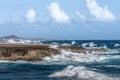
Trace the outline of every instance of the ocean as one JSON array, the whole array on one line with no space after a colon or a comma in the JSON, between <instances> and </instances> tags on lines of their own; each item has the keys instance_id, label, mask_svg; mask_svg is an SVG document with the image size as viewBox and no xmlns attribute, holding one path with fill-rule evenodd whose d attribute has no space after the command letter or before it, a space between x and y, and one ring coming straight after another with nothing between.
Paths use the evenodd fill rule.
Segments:
<instances>
[{"instance_id":1,"label":"ocean","mask_svg":"<svg viewBox=\"0 0 120 80\"><path fill-rule=\"evenodd\" d=\"M66 45L77 46L81 46L87 48L105 48L110 50L110 52L104 52L106 53L101 52L89 54L79 53L74 53L66 51L61 51L61 54L57 55L54 55L50 57L46 57L42 60L44 61L29 62L23 61L15 61L17 62L11 61L0 61L0 80L120 80L120 40L63 40L57 41L42 41L37 44L42 44L61 45ZM53 47L55 47L54 45Z\"/></svg>"}]
</instances>

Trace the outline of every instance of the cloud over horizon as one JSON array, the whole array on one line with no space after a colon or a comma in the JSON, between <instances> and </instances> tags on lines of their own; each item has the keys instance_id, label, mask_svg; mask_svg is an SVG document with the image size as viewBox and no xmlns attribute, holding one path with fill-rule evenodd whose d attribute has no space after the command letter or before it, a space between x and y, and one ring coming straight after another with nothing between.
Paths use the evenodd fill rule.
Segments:
<instances>
[{"instance_id":1,"label":"cloud over horizon","mask_svg":"<svg viewBox=\"0 0 120 80\"><path fill-rule=\"evenodd\" d=\"M34 0L36 1L32 0L7 0L8 1L4 0L0 3L1 8L0 9L1 10L0 15L0 36L12 34L17 35L29 37L36 37L56 39L81 39L85 40L89 39L116 39L120 40L120 26L119 28L120 22L120 9L118 9L119 7L120 0L115 0L117 1L111 0Z\"/></svg>"},{"instance_id":2,"label":"cloud over horizon","mask_svg":"<svg viewBox=\"0 0 120 80\"><path fill-rule=\"evenodd\" d=\"M29 9L25 15L26 19L27 19L28 23L35 23L36 21L36 13L34 9Z\"/></svg>"},{"instance_id":3,"label":"cloud over horizon","mask_svg":"<svg viewBox=\"0 0 120 80\"><path fill-rule=\"evenodd\" d=\"M90 22L113 22L118 21L119 23L119 16L114 14L109 10L107 6L101 7L96 1L98 0L84 0L87 2L83 2L85 1L83 0L80 1L76 1L77 4L75 6L74 3L70 1L71 5L67 5L68 1L64 1L67 3L63 3L58 1L51 1L50 0L49 5L48 7L48 3L45 2L45 5L41 5L40 7L36 6L38 7L31 6L33 7L28 7L27 5L27 7L20 10L19 9L19 13L14 14L14 15L10 13L9 15L4 14L6 18L5 17L5 20L3 16L0 16L0 23L3 23L3 20L6 24L7 22L10 23L34 23L38 22L43 23L47 23L45 24L55 22L56 24L59 23L71 23L75 24L76 23L87 22L85 23ZM112 7L111 9L114 11ZM116 13L115 11L114 13ZM81 5L82 4L84 5Z\"/></svg>"},{"instance_id":4,"label":"cloud over horizon","mask_svg":"<svg viewBox=\"0 0 120 80\"><path fill-rule=\"evenodd\" d=\"M115 21L116 19L115 15L109 10L107 6L106 6L103 8L97 4L99 3L96 2L96 0L86 0L86 4L88 8L90 13L99 21L107 22L111 21Z\"/></svg>"},{"instance_id":5,"label":"cloud over horizon","mask_svg":"<svg viewBox=\"0 0 120 80\"><path fill-rule=\"evenodd\" d=\"M55 21L59 23L65 23L69 22L70 18L69 17L65 12L65 11L61 9L59 3L55 2L52 2L49 7L48 9L51 16L54 20Z\"/></svg>"}]
</instances>

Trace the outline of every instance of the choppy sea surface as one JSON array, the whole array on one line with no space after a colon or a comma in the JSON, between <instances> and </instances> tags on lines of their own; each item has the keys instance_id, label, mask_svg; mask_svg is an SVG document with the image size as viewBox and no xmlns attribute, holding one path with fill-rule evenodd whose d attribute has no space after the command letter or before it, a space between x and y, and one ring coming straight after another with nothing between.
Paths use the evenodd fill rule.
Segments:
<instances>
[{"instance_id":1,"label":"choppy sea surface","mask_svg":"<svg viewBox=\"0 0 120 80\"><path fill-rule=\"evenodd\" d=\"M67 41L62 40L60 41L43 41L39 43L42 44L51 44L55 49L55 45L64 45L81 46L87 48L105 48L110 50L110 52L102 53L102 52L90 54L78 53L74 53L66 51L61 51L61 54L52 56L50 57L45 57L43 61L35 62L15 61L17 62L7 61L0 61L0 80L120 80L120 40L107 40L101 41L103 40L87 41L82 40L84 41L75 40Z\"/></svg>"}]
</instances>

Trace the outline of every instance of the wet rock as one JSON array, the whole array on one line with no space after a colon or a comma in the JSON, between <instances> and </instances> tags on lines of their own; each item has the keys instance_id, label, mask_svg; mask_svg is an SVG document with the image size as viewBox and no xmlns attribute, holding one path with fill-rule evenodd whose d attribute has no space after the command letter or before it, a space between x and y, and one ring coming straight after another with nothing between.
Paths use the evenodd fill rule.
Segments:
<instances>
[{"instance_id":1,"label":"wet rock","mask_svg":"<svg viewBox=\"0 0 120 80\"><path fill-rule=\"evenodd\" d=\"M93 51L96 52L106 52L109 50L103 49L86 49L82 47L72 46L58 46L58 47L57 49L51 48L50 49L49 45L33 45L17 44L0 44L0 60L6 60L15 61L19 60L28 61L41 61L44 57L53 55L60 54L60 53L62 49L64 50L73 52L78 53L88 53L86 52L92 53Z\"/></svg>"}]
</instances>

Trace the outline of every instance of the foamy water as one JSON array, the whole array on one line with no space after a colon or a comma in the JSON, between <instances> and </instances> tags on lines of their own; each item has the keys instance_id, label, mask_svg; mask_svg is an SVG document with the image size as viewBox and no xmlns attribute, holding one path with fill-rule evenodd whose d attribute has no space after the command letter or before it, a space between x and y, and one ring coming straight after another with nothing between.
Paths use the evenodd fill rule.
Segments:
<instances>
[{"instance_id":1,"label":"foamy water","mask_svg":"<svg viewBox=\"0 0 120 80\"><path fill-rule=\"evenodd\" d=\"M50 41L46 42L42 41L40 43L38 42L36 43L41 44L47 44L51 45L49 47L51 48L58 49L58 45L67 45L82 46L85 48L92 49L90 48L95 48L99 49L100 48L104 48L110 50L110 51L105 53L103 52L96 52L98 53L93 52L92 54L78 53L74 53L69 51L61 50L60 54L56 55L52 55L51 57L46 57L42 60L44 61L29 62L25 61L15 61L17 62L11 61L0 61L0 80L120 80L120 48L119 46L120 42L118 41L77 41L73 40L71 41Z\"/></svg>"},{"instance_id":2,"label":"foamy water","mask_svg":"<svg viewBox=\"0 0 120 80\"><path fill-rule=\"evenodd\" d=\"M46 57L43 60L45 61L78 61L78 62L95 62L95 61L103 61L107 59L112 58L113 56L105 56L105 55L102 55L102 54L104 54L104 53L100 52L94 54L85 54L85 53L73 53L73 52L69 52L69 51L61 50L61 53L57 55L52 55L51 57ZM108 53L105 53L105 54L109 54L109 52ZM119 57L118 55L117 57ZM111 54L111 53L110 54ZM100 54L101 54L101 55ZM114 56L115 57L115 56Z\"/></svg>"},{"instance_id":3,"label":"foamy water","mask_svg":"<svg viewBox=\"0 0 120 80\"><path fill-rule=\"evenodd\" d=\"M107 76L103 74L102 74L92 71L89 70L85 67L78 66L78 67L70 65L68 66L62 70L54 73L48 76L51 77L57 77L55 78L64 77L72 77L73 79L86 80L120 80L120 78L114 78Z\"/></svg>"}]
</instances>

